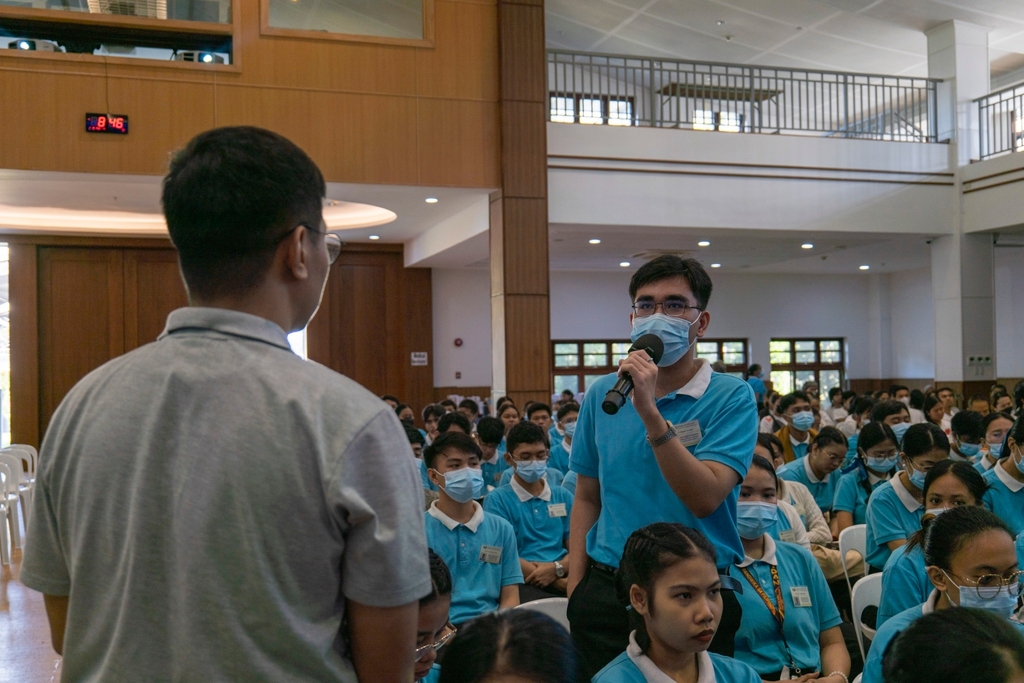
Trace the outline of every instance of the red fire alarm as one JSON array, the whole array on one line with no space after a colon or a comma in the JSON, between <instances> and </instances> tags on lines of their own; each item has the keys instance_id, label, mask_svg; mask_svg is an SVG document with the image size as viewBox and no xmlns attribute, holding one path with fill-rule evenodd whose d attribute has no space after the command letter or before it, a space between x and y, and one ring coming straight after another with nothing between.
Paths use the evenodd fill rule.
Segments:
<instances>
[{"instance_id":1,"label":"red fire alarm","mask_svg":"<svg viewBox=\"0 0 1024 683\"><path fill-rule=\"evenodd\" d=\"M454 341L454 345L457 347L461 347L463 344L463 340L460 338L456 338Z\"/></svg>"}]
</instances>

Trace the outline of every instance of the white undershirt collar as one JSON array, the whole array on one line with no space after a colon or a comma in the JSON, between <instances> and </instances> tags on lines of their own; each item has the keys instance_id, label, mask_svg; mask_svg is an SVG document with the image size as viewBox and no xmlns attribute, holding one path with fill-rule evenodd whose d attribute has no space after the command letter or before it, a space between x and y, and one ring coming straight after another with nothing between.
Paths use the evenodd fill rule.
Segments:
<instances>
[{"instance_id":1,"label":"white undershirt collar","mask_svg":"<svg viewBox=\"0 0 1024 683\"><path fill-rule=\"evenodd\" d=\"M679 395L686 395L698 400L704 395L710 383L712 375L712 370L710 364L706 359L698 358L699 368L692 378L682 387L665 395L662 399L669 399L674 398Z\"/></svg>"},{"instance_id":2,"label":"white undershirt collar","mask_svg":"<svg viewBox=\"0 0 1024 683\"><path fill-rule=\"evenodd\" d=\"M756 562L764 562L770 565L777 566L776 547L774 539L769 534L764 534L764 552L762 558L756 559L745 555L743 561L739 563L738 567L746 567Z\"/></svg>"},{"instance_id":3,"label":"white undershirt collar","mask_svg":"<svg viewBox=\"0 0 1024 683\"><path fill-rule=\"evenodd\" d=\"M891 485L897 496L907 510L912 513L920 509L922 506L905 487L900 476L896 475L890 479Z\"/></svg>"},{"instance_id":4,"label":"white undershirt collar","mask_svg":"<svg viewBox=\"0 0 1024 683\"><path fill-rule=\"evenodd\" d=\"M922 605L922 616L930 614L934 612L936 607L937 602L940 596L940 591L937 589L933 589L928 598Z\"/></svg>"},{"instance_id":5,"label":"white undershirt collar","mask_svg":"<svg viewBox=\"0 0 1024 683\"><path fill-rule=\"evenodd\" d=\"M995 467L996 476L1011 492L1016 493L1024 489L1024 483L1017 480L1009 473L1004 468L1001 463Z\"/></svg>"},{"instance_id":6,"label":"white undershirt collar","mask_svg":"<svg viewBox=\"0 0 1024 683\"><path fill-rule=\"evenodd\" d=\"M514 474L511 478L510 484L520 501L525 503L534 498L535 496L518 483ZM551 489L545 477L542 481L544 486L542 492L536 497L545 502L550 502L551 498Z\"/></svg>"},{"instance_id":7,"label":"white undershirt collar","mask_svg":"<svg viewBox=\"0 0 1024 683\"><path fill-rule=\"evenodd\" d=\"M484 518L484 512L481 505L473 500L474 513L471 519L467 522L463 524L453 519L437 508L437 501L434 501L428 509L427 513L442 523L448 530L453 531L461 524L475 534Z\"/></svg>"},{"instance_id":8,"label":"white undershirt collar","mask_svg":"<svg viewBox=\"0 0 1024 683\"><path fill-rule=\"evenodd\" d=\"M647 683L673 683L673 679L658 668L651 659L644 654L635 639L636 630L630 634L629 643L626 652L631 661L641 673ZM697 654L698 676L697 683L717 683L711 658L707 651L703 651Z\"/></svg>"},{"instance_id":9,"label":"white undershirt collar","mask_svg":"<svg viewBox=\"0 0 1024 683\"><path fill-rule=\"evenodd\" d=\"M803 464L806 475L811 483L820 483L828 481L831 473L826 474L824 478L818 478L813 471L809 462L809 456L803 456L804 463Z\"/></svg>"}]
</instances>

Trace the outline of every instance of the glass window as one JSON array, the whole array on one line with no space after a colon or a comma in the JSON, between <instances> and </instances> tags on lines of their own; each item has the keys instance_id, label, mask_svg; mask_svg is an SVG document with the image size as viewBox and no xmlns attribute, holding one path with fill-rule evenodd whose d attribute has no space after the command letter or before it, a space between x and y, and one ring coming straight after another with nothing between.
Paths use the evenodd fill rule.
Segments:
<instances>
[{"instance_id":1,"label":"glass window","mask_svg":"<svg viewBox=\"0 0 1024 683\"><path fill-rule=\"evenodd\" d=\"M693 125L692 126L694 130L702 130L711 131L715 129L714 112L707 110L696 110L694 113Z\"/></svg>"},{"instance_id":2,"label":"glass window","mask_svg":"<svg viewBox=\"0 0 1024 683\"><path fill-rule=\"evenodd\" d=\"M586 367L605 367L608 365L607 344L602 342L600 343L584 343L583 365Z\"/></svg>"},{"instance_id":3,"label":"glass window","mask_svg":"<svg viewBox=\"0 0 1024 683\"><path fill-rule=\"evenodd\" d=\"M842 383L841 372L838 370L821 370L819 373L819 386L824 397L827 397L827 392L834 387L838 387L842 388Z\"/></svg>"},{"instance_id":4,"label":"glass window","mask_svg":"<svg viewBox=\"0 0 1024 683\"><path fill-rule=\"evenodd\" d=\"M727 112L719 112L719 125L718 130L725 132L740 132L740 115L736 112Z\"/></svg>"},{"instance_id":5,"label":"glass window","mask_svg":"<svg viewBox=\"0 0 1024 683\"><path fill-rule=\"evenodd\" d=\"M575 123L575 98L551 96L551 102L550 121L555 122Z\"/></svg>"},{"instance_id":6,"label":"glass window","mask_svg":"<svg viewBox=\"0 0 1024 683\"><path fill-rule=\"evenodd\" d=\"M619 100L611 99L608 105L608 121L609 125L632 125L633 114L632 113L632 103L627 100Z\"/></svg>"},{"instance_id":7,"label":"glass window","mask_svg":"<svg viewBox=\"0 0 1024 683\"><path fill-rule=\"evenodd\" d=\"M598 98L580 98L579 122L585 124L602 124L604 121L603 109L604 109L602 100Z\"/></svg>"},{"instance_id":8,"label":"glass window","mask_svg":"<svg viewBox=\"0 0 1024 683\"><path fill-rule=\"evenodd\" d=\"M584 391L589 391L594 382L604 376L604 374L588 374L584 376Z\"/></svg>"},{"instance_id":9,"label":"glass window","mask_svg":"<svg viewBox=\"0 0 1024 683\"><path fill-rule=\"evenodd\" d=\"M781 364L788 364L791 362L790 343L787 341L778 341L772 340L769 347L770 353L770 361L772 365Z\"/></svg>"},{"instance_id":10,"label":"glass window","mask_svg":"<svg viewBox=\"0 0 1024 683\"><path fill-rule=\"evenodd\" d=\"M563 343L559 344L555 344L554 355L554 359L555 367L563 368L578 367L579 365L578 345L575 343Z\"/></svg>"},{"instance_id":11,"label":"glass window","mask_svg":"<svg viewBox=\"0 0 1024 683\"><path fill-rule=\"evenodd\" d=\"M714 362L719 360L718 345L716 342L697 342L697 356L706 359L710 362Z\"/></svg>"},{"instance_id":12,"label":"glass window","mask_svg":"<svg viewBox=\"0 0 1024 683\"><path fill-rule=\"evenodd\" d=\"M579 383L577 375L554 375L554 393L560 393L567 389L577 394L579 390Z\"/></svg>"},{"instance_id":13,"label":"glass window","mask_svg":"<svg viewBox=\"0 0 1024 683\"><path fill-rule=\"evenodd\" d=\"M820 343L820 347L822 351L837 351L841 350L841 340L822 340Z\"/></svg>"},{"instance_id":14,"label":"glass window","mask_svg":"<svg viewBox=\"0 0 1024 683\"><path fill-rule=\"evenodd\" d=\"M722 346L723 350L723 360L726 365L746 365L746 354L745 343L741 342L723 342Z\"/></svg>"},{"instance_id":15,"label":"glass window","mask_svg":"<svg viewBox=\"0 0 1024 683\"><path fill-rule=\"evenodd\" d=\"M823 351L821 354L821 363L826 364L832 364L841 362L841 356L840 352L836 351Z\"/></svg>"},{"instance_id":16,"label":"glass window","mask_svg":"<svg viewBox=\"0 0 1024 683\"><path fill-rule=\"evenodd\" d=\"M816 357L816 353L813 351L798 351L796 354L796 362L799 364L811 364L815 363Z\"/></svg>"},{"instance_id":17,"label":"glass window","mask_svg":"<svg viewBox=\"0 0 1024 683\"><path fill-rule=\"evenodd\" d=\"M793 373L788 371L778 371L774 370L770 373L770 377L774 390L783 395L793 392Z\"/></svg>"},{"instance_id":18,"label":"glass window","mask_svg":"<svg viewBox=\"0 0 1024 683\"><path fill-rule=\"evenodd\" d=\"M269 0L269 27L275 28L325 32L335 34L359 35L417 40L424 39L424 0L318 0L314 2L301 2L293 0ZM193 0L193 4L203 4L198 0Z\"/></svg>"},{"instance_id":19,"label":"glass window","mask_svg":"<svg viewBox=\"0 0 1024 683\"><path fill-rule=\"evenodd\" d=\"M774 383L776 377L785 379L787 387L799 388L806 382L812 381L817 383L821 393L820 399L825 402L828 389L844 386L844 360L843 339L806 340L775 339L770 341L772 369L771 375ZM795 353L788 352L789 347L794 349ZM786 393L776 385L776 390ZM787 349L787 353L783 353L782 349Z\"/></svg>"},{"instance_id":20,"label":"glass window","mask_svg":"<svg viewBox=\"0 0 1024 683\"><path fill-rule=\"evenodd\" d=\"M631 345L628 343L611 343L611 364L613 367L617 367L620 361L624 359L628 356L628 351Z\"/></svg>"},{"instance_id":21,"label":"glass window","mask_svg":"<svg viewBox=\"0 0 1024 683\"><path fill-rule=\"evenodd\" d=\"M800 388L807 382L817 382L815 370L804 370L795 372L795 381L796 387Z\"/></svg>"}]
</instances>

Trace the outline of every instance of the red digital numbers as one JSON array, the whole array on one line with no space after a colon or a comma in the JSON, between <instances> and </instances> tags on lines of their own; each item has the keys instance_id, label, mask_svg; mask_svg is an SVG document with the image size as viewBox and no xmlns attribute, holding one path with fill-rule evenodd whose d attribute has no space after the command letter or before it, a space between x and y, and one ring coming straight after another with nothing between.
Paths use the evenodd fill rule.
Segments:
<instances>
[{"instance_id":1,"label":"red digital numbers","mask_svg":"<svg viewBox=\"0 0 1024 683\"><path fill-rule=\"evenodd\" d=\"M88 113L86 116L86 132L103 133L128 134L128 117L125 115L114 115L106 114Z\"/></svg>"}]
</instances>

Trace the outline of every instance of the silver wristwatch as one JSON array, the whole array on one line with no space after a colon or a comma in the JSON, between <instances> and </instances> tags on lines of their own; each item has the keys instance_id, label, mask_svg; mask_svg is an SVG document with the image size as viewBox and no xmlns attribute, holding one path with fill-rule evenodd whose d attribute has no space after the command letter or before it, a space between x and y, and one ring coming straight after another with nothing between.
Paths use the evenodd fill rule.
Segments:
<instances>
[{"instance_id":1,"label":"silver wristwatch","mask_svg":"<svg viewBox=\"0 0 1024 683\"><path fill-rule=\"evenodd\" d=\"M677 435L671 422L665 421L668 428L666 433L656 439L652 440L647 436L647 440L653 448L658 447L667 443L676 437Z\"/></svg>"},{"instance_id":2,"label":"silver wristwatch","mask_svg":"<svg viewBox=\"0 0 1024 683\"><path fill-rule=\"evenodd\" d=\"M561 578L565 578L566 574L567 574L565 569L563 565L558 561L554 561L554 566L556 577Z\"/></svg>"}]
</instances>

